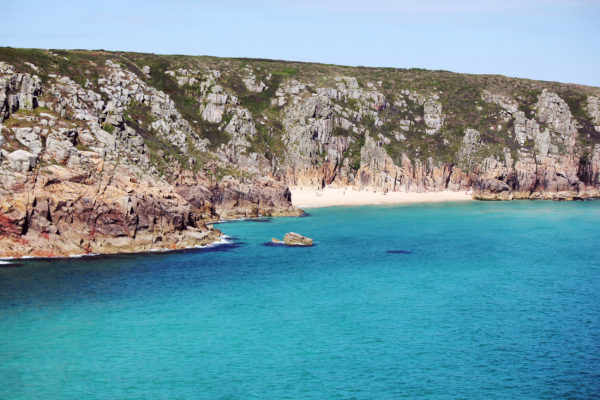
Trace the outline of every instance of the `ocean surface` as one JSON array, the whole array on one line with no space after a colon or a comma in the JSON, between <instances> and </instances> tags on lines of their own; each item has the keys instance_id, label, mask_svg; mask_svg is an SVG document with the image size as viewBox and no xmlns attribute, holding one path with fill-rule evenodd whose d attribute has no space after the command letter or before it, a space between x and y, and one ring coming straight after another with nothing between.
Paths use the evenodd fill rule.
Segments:
<instances>
[{"instance_id":1,"label":"ocean surface","mask_svg":"<svg viewBox=\"0 0 600 400\"><path fill-rule=\"evenodd\" d=\"M171 253L84 258L55 261L32 260L0 265L0 399L487 399L600 399L600 201L572 202L517 201L513 202L476 202L376 207L350 207L311 209L309 217L237 221L218 225L231 242L218 247ZM290 230L315 238L316 247L292 248L265 246L272 236L280 238Z\"/></svg>"}]
</instances>

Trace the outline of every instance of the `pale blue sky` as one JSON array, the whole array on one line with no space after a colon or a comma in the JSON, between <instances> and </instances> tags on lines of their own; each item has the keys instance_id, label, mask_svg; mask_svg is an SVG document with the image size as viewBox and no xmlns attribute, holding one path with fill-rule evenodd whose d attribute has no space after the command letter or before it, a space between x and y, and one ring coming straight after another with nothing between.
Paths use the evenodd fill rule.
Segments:
<instances>
[{"instance_id":1,"label":"pale blue sky","mask_svg":"<svg viewBox=\"0 0 600 400\"><path fill-rule=\"evenodd\" d=\"M29 0L7 2L3 6L3 20L0 26L0 45L17 47L105 49L178 54L269 58L351 65L439 69L471 73L497 73L510 76L578 83L600 86L600 0L454 0L409 0L403 1L381 0L315 0L293 1L259 0L188 0L162 1L152 0L62 1Z\"/></svg>"}]
</instances>

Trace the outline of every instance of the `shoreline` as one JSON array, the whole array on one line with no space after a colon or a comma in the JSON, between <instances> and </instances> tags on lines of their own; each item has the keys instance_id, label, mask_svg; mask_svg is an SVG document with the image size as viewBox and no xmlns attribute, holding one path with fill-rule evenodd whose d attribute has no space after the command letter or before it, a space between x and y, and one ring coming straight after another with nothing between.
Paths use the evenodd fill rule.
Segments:
<instances>
[{"instance_id":1,"label":"shoreline","mask_svg":"<svg viewBox=\"0 0 600 400\"><path fill-rule=\"evenodd\" d=\"M71 254L73 255L50 257L43 257L29 256L27 255L19 257L0 257L0 265L10 265L12 261L24 261L47 260L61 260L83 258L94 258L104 256L131 255L154 254L159 254L182 251L187 251L197 249L202 249L211 248L232 243L230 240L231 237L227 235L221 235L218 239L211 243L205 245L193 246L175 249L156 248L145 250L130 252L106 253Z\"/></svg>"},{"instance_id":2,"label":"shoreline","mask_svg":"<svg viewBox=\"0 0 600 400\"><path fill-rule=\"evenodd\" d=\"M331 188L327 187L319 190L313 189L300 189L298 188L290 189L292 196L292 203L295 207L302 208L312 208L338 206L384 205L425 203L457 201L474 201L471 191L466 191L456 192L452 191L432 192L388 192L388 193L368 191L360 191L349 188Z\"/></svg>"}]
</instances>

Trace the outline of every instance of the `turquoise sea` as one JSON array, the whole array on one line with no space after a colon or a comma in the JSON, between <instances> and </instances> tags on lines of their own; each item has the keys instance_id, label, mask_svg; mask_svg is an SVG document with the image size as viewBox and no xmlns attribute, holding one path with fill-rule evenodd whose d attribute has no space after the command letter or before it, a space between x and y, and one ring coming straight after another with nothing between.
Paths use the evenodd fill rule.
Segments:
<instances>
[{"instance_id":1,"label":"turquoise sea","mask_svg":"<svg viewBox=\"0 0 600 400\"><path fill-rule=\"evenodd\" d=\"M425 205L310 209L307 217L230 222L219 225L231 243L213 248L171 253L84 258L54 261L32 260L0 265L0 399L559 399L600 399L600 201L562 203L517 201L452 203ZM270 247L263 243L292 230L314 238L317 245L311 248Z\"/></svg>"}]
</instances>

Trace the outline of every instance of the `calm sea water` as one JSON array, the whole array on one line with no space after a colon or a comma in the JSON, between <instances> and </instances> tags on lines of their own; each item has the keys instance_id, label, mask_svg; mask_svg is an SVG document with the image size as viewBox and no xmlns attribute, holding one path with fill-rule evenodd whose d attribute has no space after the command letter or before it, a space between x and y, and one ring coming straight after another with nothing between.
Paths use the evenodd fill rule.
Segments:
<instances>
[{"instance_id":1,"label":"calm sea water","mask_svg":"<svg viewBox=\"0 0 600 400\"><path fill-rule=\"evenodd\" d=\"M312 209L309 217L270 219L259 222L235 222L219 225L233 242L217 248L176 253L29 262L0 268L0 399L325 399L470 398L519 399L600 398L600 201L564 203L523 201L502 203L456 203L429 205ZM317 246L310 248L267 247L263 243L292 230L315 238Z\"/></svg>"}]
</instances>

